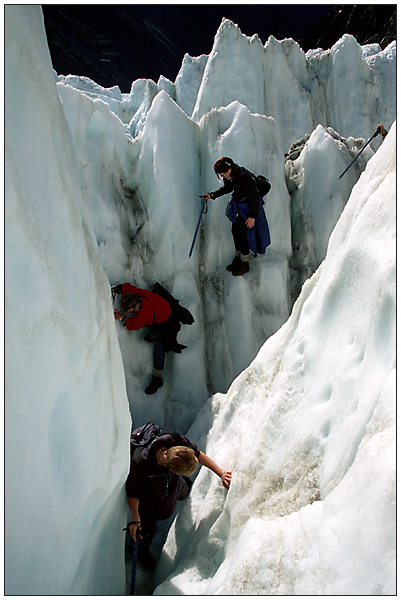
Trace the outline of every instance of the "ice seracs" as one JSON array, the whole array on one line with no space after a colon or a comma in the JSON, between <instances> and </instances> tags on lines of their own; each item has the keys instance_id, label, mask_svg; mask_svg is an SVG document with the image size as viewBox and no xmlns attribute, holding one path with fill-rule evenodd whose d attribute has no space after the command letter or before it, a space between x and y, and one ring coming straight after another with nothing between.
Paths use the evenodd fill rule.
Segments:
<instances>
[{"instance_id":1,"label":"ice seracs","mask_svg":"<svg viewBox=\"0 0 401 600\"><path fill-rule=\"evenodd\" d=\"M248 37L240 32L239 26L224 18L214 40L211 54L193 58L186 54L174 84L162 77L157 84L150 80L139 80L133 83L129 96L122 101L123 109L112 107L127 124L134 116L126 107L135 106L136 115L130 126L130 134L139 135L155 95L163 89L168 92L181 108L197 122L213 108L218 108L237 101L248 107L249 112L273 117L278 123L282 150L285 154L293 142L311 131L319 124L332 127L343 137L368 137L378 123L387 123L388 128L396 116L395 92L396 70L396 41L383 50L377 45L360 46L353 36L346 34L329 50L316 49L305 53L293 39L277 40L271 35L264 46L258 36ZM93 85L89 84L88 92L93 94Z\"/></svg>"},{"instance_id":2,"label":"ice seracs","mask_svg":"<svg viewBox=\"0 0 401 600\"><path fill-rule=\"evenodd\" d=\"M229 494L222 493L207 474L201 471L192 489L191 498L176 519L163 551L158 572L160 583L155 594L230 595L300 595L393 594L395 590L396 557L395 532L395 368L396 364L395 325L395 151L396 129L394 124L382 147L369 162L331 236L327 256L317 271L304 285L290 318L274 336L270 337L248 368L234 381L226 395L215 394L201 412L188 434L201 439L218 460L228 462L234 471ZM212 427L205 436L202 426L210 413L214 415Z\"/></svg>"},{"instance_id":3,"label":"ice seracs","mask_svg":"<svg viewBox=\"0 0 401 600\"><path fill-rule=\"evenodd\" d=\"M231 22L223 22L209 56L185 59L176 82L137 80L128 95L67 74L54 77L39 6L7 6L5 14L6 136L6 558L6 592L10 594L124 594L125 484L129 462L128 442L131 416L135 427L149 421L185 432L192 425L191 438L223 464L233 461L233 486L226 498L201 470L192 493L168 540L160 567L158 593L266 593L394 593L394 283L395 125L395 42L382 52L370 47L366 53L350 38L341 39L334 50L303 54L296 42L247 38ZM256 259L248 276L234 279L225 269L233 250L224 199L209 204L191 260L188 254L200 209L199 195L217 187L212 164L226 154L255 173L268 176L273 186L265 205L273 243L264 256ZM180 356L168 357L167 379L150 403L143 390L147 382L151 348L140 338L115 329L109 285L125 281L149 288L158 280L194 314L195 324L180 331L179 342L189 347ZM338 175L380 122L391 130L384 143L378 138L338 184ZM299 155L286 157L292 144L302 139ZM351 72L346 89L342 86L345 64ZM225 58L232 57L231 78L220 78L229 68ZM363 543L366 528L373 543ZM302 294L291 309L302 283Z\"/></svg>"}]
</instances>

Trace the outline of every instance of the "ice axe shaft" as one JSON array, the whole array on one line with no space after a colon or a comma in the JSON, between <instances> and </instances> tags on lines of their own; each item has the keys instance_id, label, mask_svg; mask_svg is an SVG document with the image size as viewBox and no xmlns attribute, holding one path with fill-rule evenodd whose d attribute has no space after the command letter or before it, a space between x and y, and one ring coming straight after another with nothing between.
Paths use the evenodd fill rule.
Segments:
<instances>
[{"instance_id":1,"label":"ice axe shaft","mask_svg":"<svg viewBox=\"0 0 401 600\"><path fill-rule=\"evenodd\" d=\"M199 197L204 199L203 200L201 211L198 220L194 236L190 250L189 254L189 258L191 257L194 246L198 232L201 220L202 214L204 214L204 208L207 200L203 197L205 196L201 196Z\"/></svg>"},{"instance_id":2,"label":"ice axe shaft","mask_svg":"<svg viewBox=\"0 0 401 600\"><path fill-rule=\"evenodd\" d=\"M348 170L360 155L362 152L366 147L380 132L380 130L376 130L376 131L371 137L365 144L352 161L344 171L339 177L340 180L343 176Z\"/></svg>"},{"instance_id":3,"label":"ice axe shaft","mask_svg":"<svg viewBox=\"0 0 401 600\"><path fill-rule=\"evenodd\" d=\"M137 565L138 547L138 543L139 539L138 532L136 536L136 540L134 543L134 547L133 558L131 575L130 594L131 595L135 595L136 572Z\"/></svg>"}]
</instances>

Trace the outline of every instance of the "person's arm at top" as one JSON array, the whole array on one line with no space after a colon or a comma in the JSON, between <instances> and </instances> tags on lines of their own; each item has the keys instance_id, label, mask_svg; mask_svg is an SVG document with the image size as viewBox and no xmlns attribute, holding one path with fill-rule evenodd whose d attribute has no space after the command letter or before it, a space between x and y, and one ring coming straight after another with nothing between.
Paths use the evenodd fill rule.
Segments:
<instances>
[{"instance_id":1,"label":"person's arm at top","mask_svg":"<svg viewBox=\"0 0 401 600\"><path fill-rule=\"evenodd\" d=\"M382 134L382 136L383 140L384 140L388 133L385 129L383 125L381 124L377 126L377 131Z\"/></svg>"},{"instance_id":2,"label":"person's arm at top","mask_svg":"<svg viewBox=\"0 0 401 600\"><path fill-rule=\"evenodd\" d=\"M217 465L212 459L202 452L199 452L198 460L200 464L208 468L221 478L223 486L227 489L229 489L231 481L232 471L226 471Z\"/></svg>"}]
</instances>

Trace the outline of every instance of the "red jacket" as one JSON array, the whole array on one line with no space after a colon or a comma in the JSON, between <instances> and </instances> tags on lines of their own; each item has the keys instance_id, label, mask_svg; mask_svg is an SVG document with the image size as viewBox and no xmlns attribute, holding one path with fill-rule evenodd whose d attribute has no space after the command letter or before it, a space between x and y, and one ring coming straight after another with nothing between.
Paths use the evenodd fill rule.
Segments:
<instances>
[{"instance_id":1,"label":"red jacket","mask_svg":"<svg viewBox=\"0 0 401 600\"><path fill-rule=\"evenodd\" d=\"M133 317L128 317L126 320L126 326L128 330L138 330L145 326L149 326L156 322L158 324L165 322L171 314L171 308L167 301L157 294L147 290L138 288L128 283L123 283L121 290L121 294L134 293L138 294L143 298L141 306L137 314Z\"/></svg>"}]
</instances>

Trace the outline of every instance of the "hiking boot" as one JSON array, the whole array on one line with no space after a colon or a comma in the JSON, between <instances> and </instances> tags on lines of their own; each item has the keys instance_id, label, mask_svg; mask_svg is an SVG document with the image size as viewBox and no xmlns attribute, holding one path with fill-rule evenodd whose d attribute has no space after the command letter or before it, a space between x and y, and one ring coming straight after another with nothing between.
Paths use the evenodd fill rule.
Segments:
<instances>
[{"instance_id":1,"label":"hiking boot","mask_svg":"<svg viewBox=\"0 0 401 600\"><path fill-rule=\"evenodd\" d=\"M153 376L151 382L147 388L145 389L145 393L149 395L156 393L159 388L163 386L163 381L161 377L157 377Z\"/></svg>"},{"instance_id":2,"label":"hiking boot","mask_svg":"<svg viewBox=\"0 0 401 600\"><path fill-rule=\"evenodd\" d=\"M249 270L249 262L245 262L240 259L239 263L232 271L232 275L236 276L240 276L248 272Z\"/></svg>"},{"instance_id":3,"label":"hiking boot","mask_svg":"<svg viewBox=\"0 0 401 600\"><path fill-rule=\"evenodd\" d=\"M236 255L233 260L231 264L227 265L226 269L231 272L233 269L237 268L237 266L241 261L240 256L238 255Z\"/></svg>"}]
</instances>

